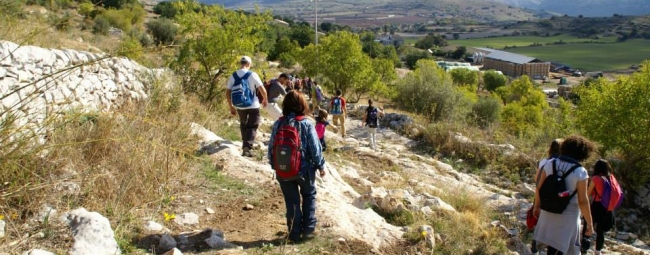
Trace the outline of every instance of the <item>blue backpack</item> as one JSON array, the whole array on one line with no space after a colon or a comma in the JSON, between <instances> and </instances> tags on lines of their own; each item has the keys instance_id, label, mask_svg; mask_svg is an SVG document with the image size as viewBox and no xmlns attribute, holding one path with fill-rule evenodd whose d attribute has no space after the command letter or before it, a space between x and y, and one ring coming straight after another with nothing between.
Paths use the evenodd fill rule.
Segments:
<instances>
[{"instance_id":1,"label":"blue backpack","mask_svg":"<svg viewBox=\"0 0 650 255\"><path fill-rule=\"evenodd\" d=\"M332 101L332 108L331 113L334 114L341 114L343 113L342 108L342 99L339 97L335 97Z\"/></svg>"},{"instance_id":2,"label":"blue backpack","mask_svg":"<svg viewBox=\"0 0 650 255\"><path fill-rule=\"evenodd\" d=\"M234 83L231 91L231 95L232 103L235 107L242 108L248 107L252 106L254 101L255 95L249 86L248 79L252 73L251 71L248 71L243 77L239 78L236 72L233 73Z\"/></svg>"},{"instance_id":3,"label":"blue backpack","mask_svg":"<svg viewBox=\"0 0 650 255\"><path fill-rule=\"evenodd\" d=\"M316 97L318 101L322 101L323 100L323 96L322 92L320 88L316 87Z\"/></svg>"}]
</instances>

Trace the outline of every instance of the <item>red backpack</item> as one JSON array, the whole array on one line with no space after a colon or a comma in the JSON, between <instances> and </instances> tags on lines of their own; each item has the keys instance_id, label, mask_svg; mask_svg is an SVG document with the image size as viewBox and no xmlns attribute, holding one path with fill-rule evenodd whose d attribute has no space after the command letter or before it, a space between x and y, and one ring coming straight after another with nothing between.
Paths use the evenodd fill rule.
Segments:
<instances>
[{"instance_id":1,"label":"red backpack","mask_svg":"<svg viewBox=\"0 0 650 255\"><path fill-rule=\"evenodd\" d=\"M283 117L279 118L280 124L274 138L274 142L272 148L272 166L275 171L278 178L284 180L291 180L295 179L299 176L301 165L301 153L302 149L301 144L301 135L299 123L303 118L303 116L298 116L292 119Z\"/></svg>"}]
</instances>

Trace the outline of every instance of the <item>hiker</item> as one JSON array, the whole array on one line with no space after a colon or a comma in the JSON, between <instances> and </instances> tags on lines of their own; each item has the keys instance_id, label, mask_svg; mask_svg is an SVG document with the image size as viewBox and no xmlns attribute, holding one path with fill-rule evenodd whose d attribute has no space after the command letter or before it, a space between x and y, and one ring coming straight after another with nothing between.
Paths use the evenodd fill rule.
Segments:
<instances>
[{"instance_id":1,"label":"hiker","mask_svg":"<svg viewBox=\"0 0 650 255\"><path fill-rule=\"evenodd\" d=\"M554 159L558 158L560 153L560 147L563 139L554 139L551 143L548 150L548 156L540 160L536 169L536 172L534 176L534 181L537 183L540 174L545 164ZM534 230L534 226L537 219L535 215L533 215L534 207L536 201L534 201L533 206L529 211L527 217L535 217L535 219L531 219L533 222L529 224L528 229L530 231ZM539 249L536 241L533 239L531 243L531 251L533 254L537 254Z\"/></svg>"},{"instance_id":2,"label":"hiker","mask_svg":"<svg viewBox=\"0 0 650 255\"><path fill-rule=\"evenodd\" d=\"M370 145L371 149L376 150L376 131L379 126L379 118L383 116L383 112L382 109L373 106L373 102L370 98L368 101L368 107L366 110L366 114L364 115L362 124L368 127L370 138Z\"/></svg>"},{"instance_id":3,"label":"hiker","mask_svg":"<svg viewBox=\"0 0 650 255\"><path fill-rule=\"evenodd\" d=\"M260 103L263 107L267 107L267 93L258 74L250 70L252 63L251 57L243 56L240 60L241 68L232 74L227 83L227 91L226 96L230 109L230 114L239 116L240 126L240 131L243 143L242 148L243 152L242 155L248 157L253 157L251 152L260 120ZM258 95L262 97L261 103L257 96Z\"/></svg>"},{"instance_id":4,"label":"hiker","mask_svg":"<svg viewBox=\"0 0 650 255\"><path fill-rule=\"evenodd\" d=\"M608 161L601 159L594 164L593 175L587 191L591 196L592 200L591 207L591 214L595 228L596 234L596 245L595 254L600 255L604 245L605 233L609 231L614 225L615 221L613 210L619 205L622 198L621 196L610 196L609 194L605 195L607 192L611 192L612 189L619 191L621 190L615 177L614 177L612 168ZM587 252L590 245L589 238L583 234L583 239L585 243L582 247L583 252ZM604 199L609 199L609 201L601 201ZM609 208L604 207L606 203Z\"/></svg>"},{"instance_id":5,"label":"hiker","mask_svg":"<svg viewBox=\"0 0 650 255\"><path fill-rule=\"evenodd\" d=\"M313 111L316 111L320 109L320 104L324 99L323 93L321 88L316 81L313 81L310 92L311 96L312 108Z\"/></svg>"},{"instance_id":6,"label":"hiker","mask_svg":"<svg viewBox=\"0 0 650 255\"><path fill-rule=\"evenodd\" d=\"M327 121L328 117L328 113L325 109L320 109L317 116L316 121L316 129L318 137L322 146L323 151L326 151L327 149L325 138L325 132L327 127L331 127L335 133L338 132L338 128Z\"/></svg>"},{"instance_id":7,"label":"hiker","mask_svg":"<svg viewBox=\"0 0 650 255\"><path fill-rule=\"evenodd\" d=\"M315 215L316 209L316 170L322 179L326 174L324 167L325 161L315 128L305 117L309 112L309 107L303 95L293 91L287 94L283 102L283 116L274 123L268 148L268 157L272 167L276 172L276 176L284 197L287 213L288 239L293 242L299 242L304 239L310 239L314 237L317 220Z\"/></svg>"},{"instance_id":8,"label":"hiker","mask_svg":"<svg viewBox=\"0 0 650 255\"><path fill-rule=\"evenodd\" d=\"M336 96L331 100L330 105L330 113L332 114L333 124L340 127L341 132L341 136L344 138L346 134L345 122L346 112L347 112L345 99L342 96L342 91L338 88L335 93Z\"/></svg>"},{"instance_id":9,"label":"hiker","mask_svg":"<svg viewBox=\"0 0 650 255\"><path fill-rule=\"evenodd\" d=\"M592 142L581 136L572 136L565 139L560 146L560 156L550 161L544 165L538 181L535 196L534 214L539 218L534 234L534 239L539 243L547 245L547 255L575 255L580 254L580 214L584 215L586 223L585 236L590 237L593 232L593 224L587 191L588 174L585 168L579 163L587 159L596 150Z\"/></svg>"},{"instance_id":10,"label":"hiker","mask_svg":"<svg viewBox=\"0 0 650 255\"><path fill-rule=\"evenodd\" d=\"M274 121L282 116L282 111L278 104L281 96L285 96L287 93L284 86L289 82L289 76L285 73L281 73L277 79L271 80L267 90L268 96L268 104L266 109L270 116Z\"/></svg>"}]
</instances>

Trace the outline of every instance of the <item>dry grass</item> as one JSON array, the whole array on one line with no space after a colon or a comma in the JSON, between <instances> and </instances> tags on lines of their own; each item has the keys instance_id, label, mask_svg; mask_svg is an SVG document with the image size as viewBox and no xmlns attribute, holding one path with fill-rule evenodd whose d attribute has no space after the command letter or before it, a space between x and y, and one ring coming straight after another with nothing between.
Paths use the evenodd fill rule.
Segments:
<instances>
[{"instance_id":1,"label":"dry grass","mask_svg":"<svg viewBox=\"0 0 650 255\"><path fill-rule=\"evenodd\" d=\"M160 83L154 83L149 101L127 104L112 113L91 113L71 112L60 118L49 120L47 144L41 144L25 141L0 147L0 167L3 171L0 182L5 184L0 188L0 212L7 220L7 234L9 239L20 239L25 230L23 224L31 222L43 204L48 204L61 211L80 207L99 212L111 220L119 241L124 247L129 245L131 232L139 228L137 219L144 217L163 220L161 210L175 195L183 191L184 185L191 178L195 178L195 170L200 169L203 163L194 153L197 148L196 139L190 134L189 123L196 122L214 127L219 126L218 130L228 130L221 120L227 117L225 109L219 108L209 111L192 98L184 97L180 92L163 88ZM0 141L10 141L16 128L15 124L4 120L0 126ZM59 190L62 183L77 183L81 189L77 192L65 194ZM41 231L40 226L28 231Z\"/></svg>"}]
</instances>

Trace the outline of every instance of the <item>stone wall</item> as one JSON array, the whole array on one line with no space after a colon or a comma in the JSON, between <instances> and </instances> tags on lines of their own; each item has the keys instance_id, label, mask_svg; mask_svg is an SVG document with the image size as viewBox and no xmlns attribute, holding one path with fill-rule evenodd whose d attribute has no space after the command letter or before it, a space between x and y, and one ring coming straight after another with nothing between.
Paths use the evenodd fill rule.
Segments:
<instances>
[{"instance_id":1,"label":"stone wall","mask_svg":"<svg viewBox=\"0 0 650 255\"><path fill-rule=\"evenodd\" d=\"M28 130L34 127L41 127L44 121L59 114L75 110L94 111L106 111L117 106L126 101L143 99L147 98L147 85L143 81L152 71L127 58L111 57L105 54L96 54L87 52L68 50L47 49L33 46L23 46L7 41L0 41L0 118L4 119L11 115L16 116L15 127L22 130Z\"/></svg>"}]
</instances>

